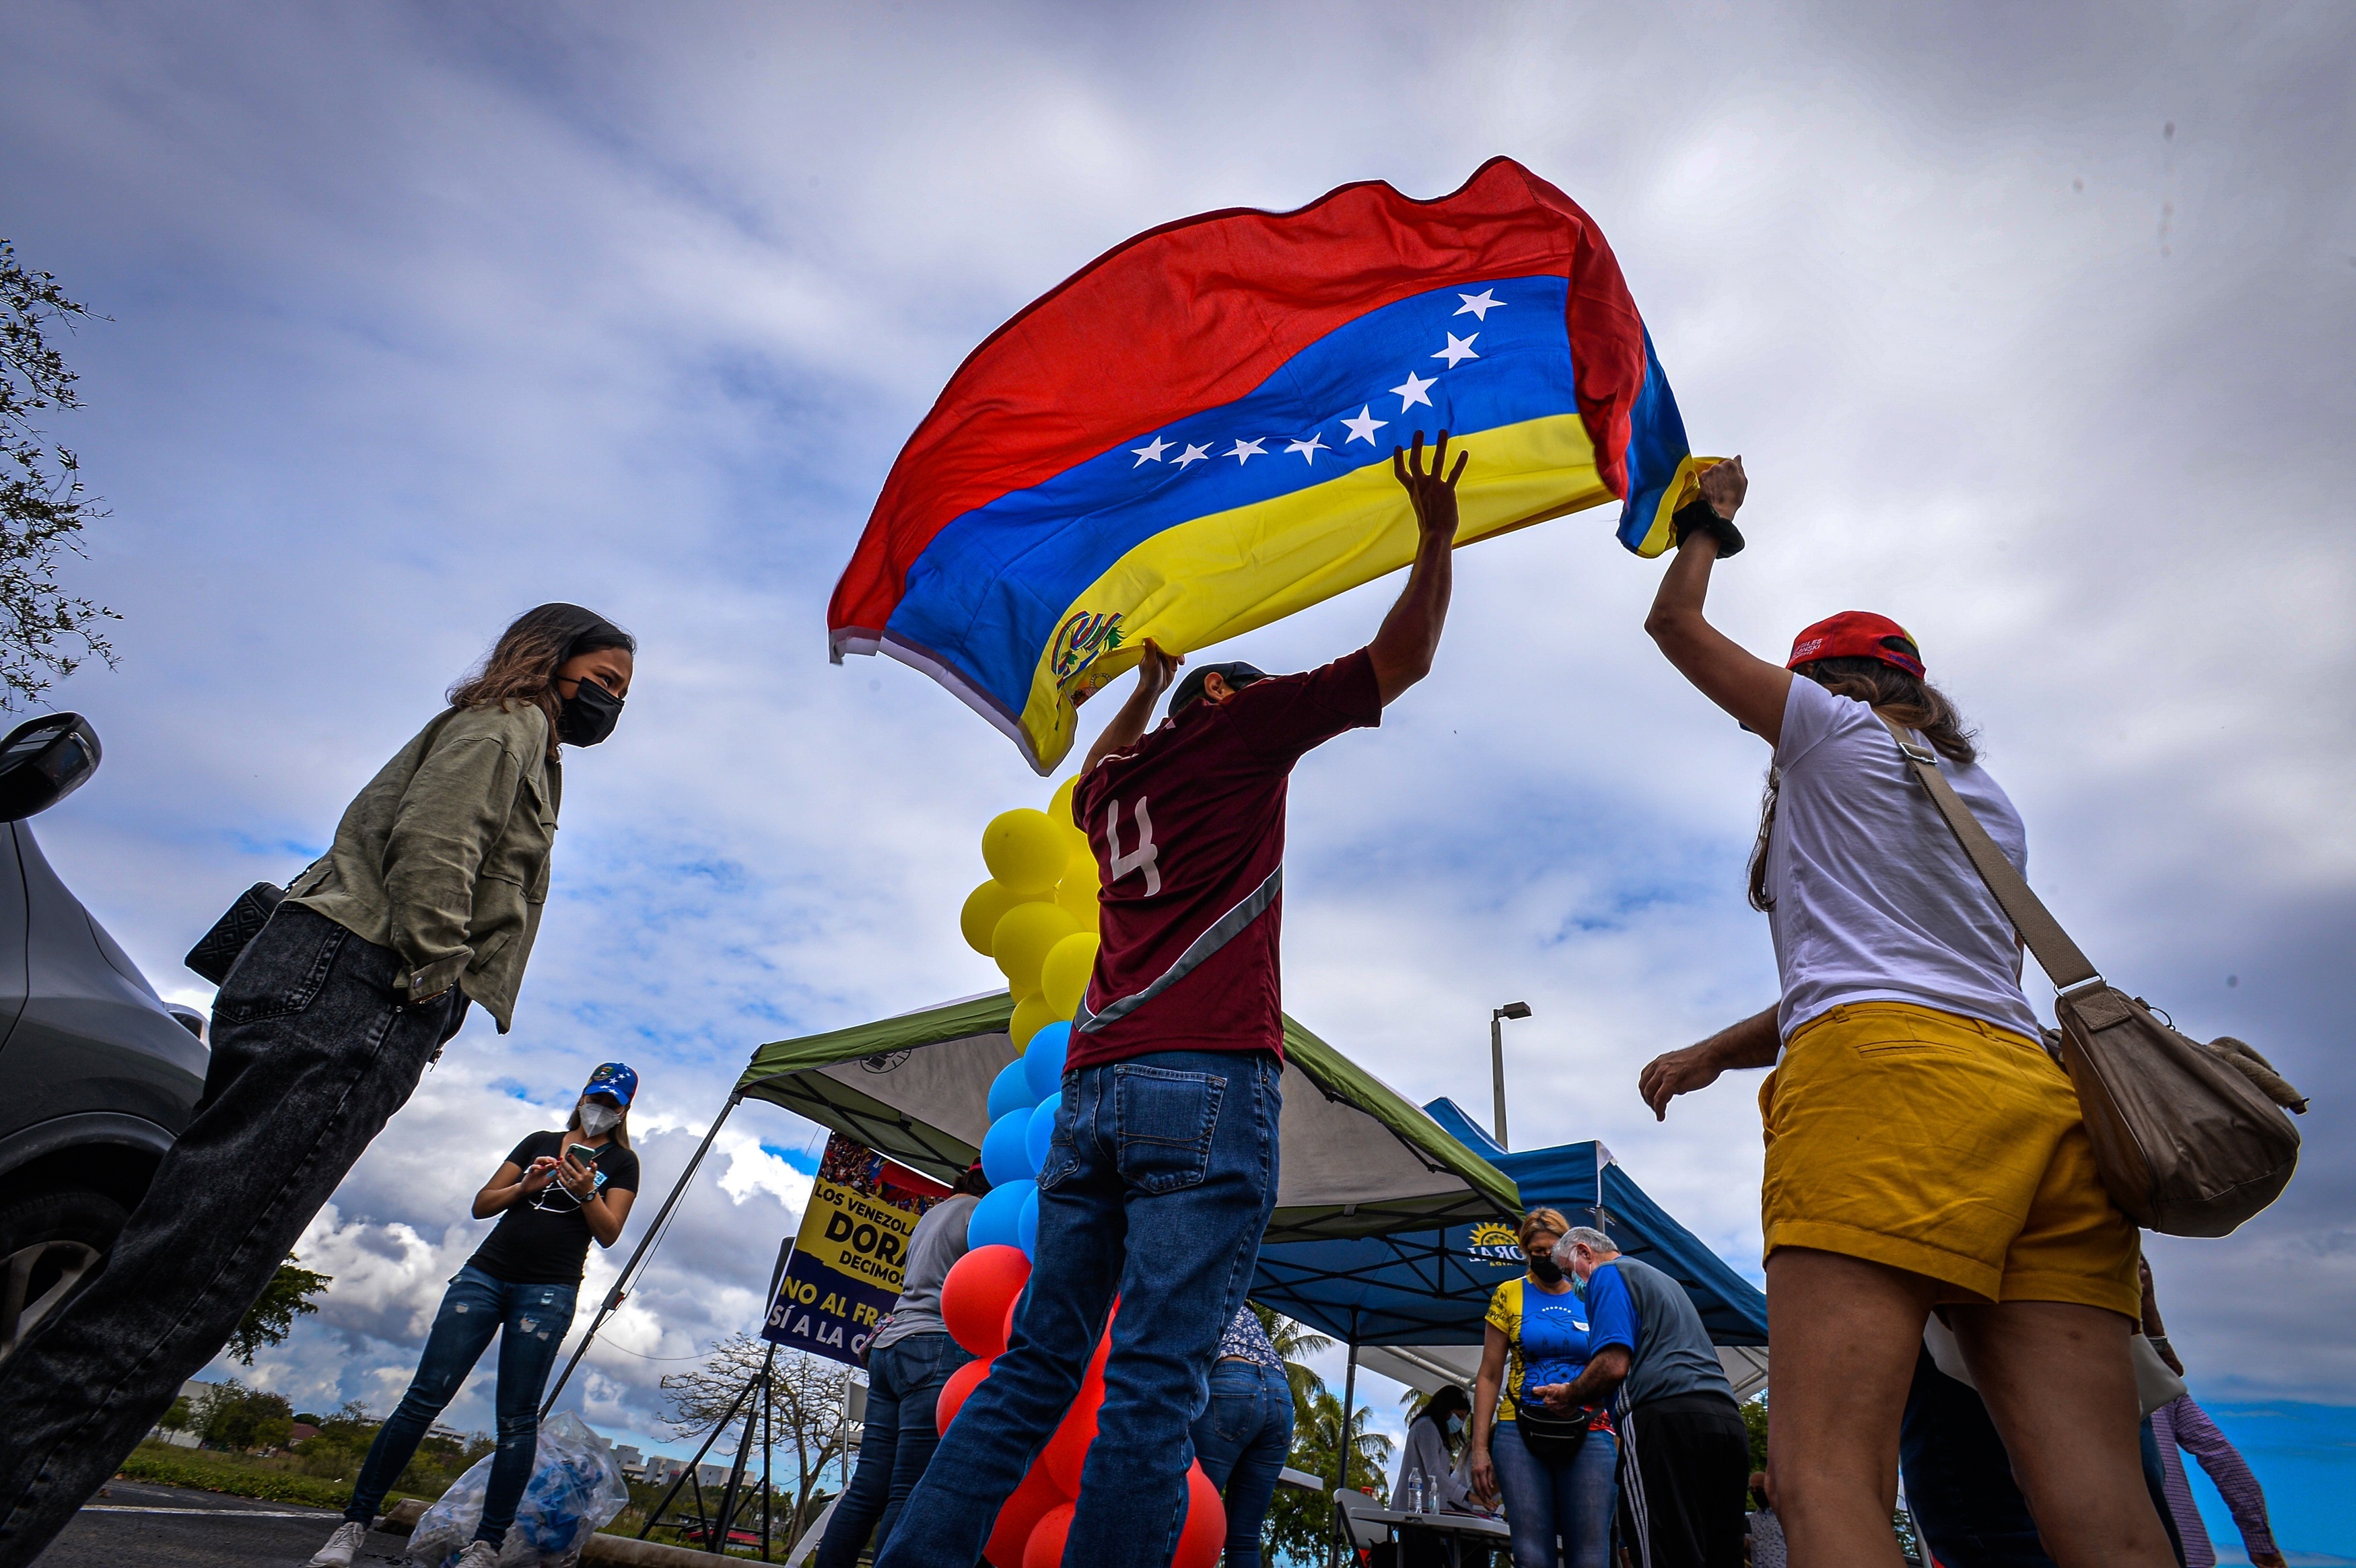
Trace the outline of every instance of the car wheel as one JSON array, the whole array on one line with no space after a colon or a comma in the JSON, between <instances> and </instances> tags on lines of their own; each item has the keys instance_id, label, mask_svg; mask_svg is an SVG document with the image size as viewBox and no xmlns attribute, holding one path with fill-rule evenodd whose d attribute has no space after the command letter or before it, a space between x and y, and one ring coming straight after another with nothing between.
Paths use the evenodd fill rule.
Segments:
<instances>
[{"instance_id":1,"label":"car wheel","mask_svg":"<svg viewBox=\"0 0 2356 1568\"><path fill-rule=\"evenodd\" d=\"M13 1353L26 1338L78 1291L115 1240L128 1217L125 1210L111 1198L87 1190L35 1195L0 1207L0 1360Z\"/></svg>"}]
</instances>

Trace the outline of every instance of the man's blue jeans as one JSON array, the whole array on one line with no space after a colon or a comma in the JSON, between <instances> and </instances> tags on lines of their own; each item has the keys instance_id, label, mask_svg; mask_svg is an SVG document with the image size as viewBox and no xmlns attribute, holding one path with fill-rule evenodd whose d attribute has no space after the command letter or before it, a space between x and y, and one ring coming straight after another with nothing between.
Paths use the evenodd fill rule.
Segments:
<instances>
[{"instance_id":1,"label":"man's blue jeans","mask_svg":"<svg viewBox=\"0 0 2356 1568\"><path fill-rule=\"evenodd\" d=\"M1505 1508L1515 1568L1555 1568L1558 1534L1565 1568L1608 1568L1616 1498L1616 1438L1603 1432L1590 1432L1569 1464L1548 1465L1531 1454L1514 1422L1500 1421L1492 1428L1491 1454Z\"/></svg>"},{"instance_id":2,"label":"man's blue jeans","mask_svg":"<svg viewBox=\"0 0 2356 1568\"><path fill-rule=\"evenodd\" d=\"M873 1531L880 1543L889 1540L909 1497L927 1469L938 1443L935 1413L940 1392L954 1371L974 1359L946 1333L923 1331L872 1350L868 1358L869 1385L862 1444L855 1474L829 1520L813 1568L851 1568Z\"/></svg>"},{"instance_id":3,"label":"man's blue jeans","mask_svg":"<svg viewBox=\"0 0 2356 1568\"><path fill-rule=\"evenodd\" d=\"M1195 1452L1211 1483L1224 1494L1227 1524L1224 1568L1259 1568L1261 1533L1278 1478L1289 1454L1294 1424L1294 1410L1289 1381L1281 1371L1249 1361L1233 1359L1217 1360L1210 1372L1207 1406L1193 1425L1192 1435Z\"/></svg>"},{"instance_id":4,"label":"man's blue jeans","mask_svg":"<svg viewBox=\"0 0 2356 1568\"><path fill-rule=\"evenodd\" d=\"M365 1523L372 1519L427 1433L477 1364L496 1332L500 1339L495 1397L497 1445L476 1539L499 1546L530 1479L536 1455L539 1400L573 1316L578 1286L573 1284L511 1284L468 1265L450 1280L411 1385L371 1444L343 1517Z\"/></svg>"},{"instance_id":5,"label":"man's blue jeans","mask_svg":"<svg viewBox=\"0 0 2356 1568\"><path fill-rule=\"evenodd\" d=\"M911 1526L897 1531L879 1554L876 1568L973 1568L1002 1504L1069 1407L1117 1292L1120 1298L1098 1436L1089 1448L1065 1561L1092 1568L1165 1568L1186 1511L1192 1424L1207 1403L1207 1374L1223 1331L1245 1298L1278 1188L1280 1066L1271 1054L1172 1051L1066 1073L1053 1141L1039 1179L1040 1213L1032 1278L1018 1310L1012 1341L948 1432L906 1509Z\"/></svg>"}]
</instances>

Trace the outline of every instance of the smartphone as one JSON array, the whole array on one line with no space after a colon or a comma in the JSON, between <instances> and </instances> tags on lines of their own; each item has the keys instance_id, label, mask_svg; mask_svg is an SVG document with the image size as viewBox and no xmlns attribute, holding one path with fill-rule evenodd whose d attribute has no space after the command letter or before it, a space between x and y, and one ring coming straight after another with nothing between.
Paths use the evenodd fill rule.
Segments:
<instances>
[{"instance_id":1,"label":"smartphone","mask_svg":"<svg viewBox=\"0 0 2356 1568\"><path fill-rule=\"evenodd\" d=\"M599 1150L590 1146L576 1144L567 1147L566 1155L584 1167L594 1168Z\"/></svg>"}]
</instances>

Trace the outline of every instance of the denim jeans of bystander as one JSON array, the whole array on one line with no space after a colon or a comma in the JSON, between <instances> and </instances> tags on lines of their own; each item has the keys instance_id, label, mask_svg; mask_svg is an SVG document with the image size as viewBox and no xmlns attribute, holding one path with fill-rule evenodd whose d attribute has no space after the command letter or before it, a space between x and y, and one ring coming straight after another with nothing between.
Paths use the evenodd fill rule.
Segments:
<instances>
[{"instance_id":1,"label":"denim jeans of bystander","mask_svg":"<svg viewBox=\"0 0 2356 1568\"><path fill-rule=\"evenodd\" d=\"M1208 1404L1191 1428L1195 1453L1212 1484L1223 1493L1228 1527L1224 1550L1224 1568L1259 1568L1261 1535L1278 1479L1289 1454L1294 1427L1294 1410L1289 1381L1280 1371L1251 1361L1228 1358L1214 1364L1208 1381Z\"/></svg>"},{"instance_id":2,"label":"denim jeans of bystander","mask_svg":"<svg viewBox=\"0 0 2356 1568\"><path fill-rule=\"evenodd\" d=\"M412 1007L394 984L407 970L400 956L304 908L281 905L238 961L215 999L207 1086L192 1121L165 1157L95 1282L17 1351L0 1381L0 1568L26 1568L139 1442L190 1378L218 1353L316 1213L463 1020L466 1001L457 990Z\"/></svg>"},{"instance_id":3,"label":"denim jeans of bystander","mask_svg":"<svg viewBox=\"0 0 2356 1568\"><path fill-rule=\"evenodd\" d=\"M1569 1462L1550 1464L1537 1457L1523 1441L1515 1422L1499 1421L1492 1430L1491 1451L1510 1531L1514 1568L1554 1568L1558 1557L1565 1568L1609 1568L1615 1504L1616 1442L1610 1433L1590 1432Z\"/></svg>"},{"instance_id":4,"label":"denim jeans of bystander","mask_svg":"<svg viewBox=\"0 0 2356 1568\"><path fill-rule=\"evenodd\" d=\"M958 1415L906 1507L926 1528L898 1531L878 1556L877 1568L973 1568L999 1511L1070 1404L1117 1293L1120 1298L1098 1435L1087 1456L1065 1561L1095 1568L1165 1568L1185 1513L1192 1424L1207 1402L1207 1373L1222 1333L1245 1297L1278 1189L1280 1064L1265 1052L1158 1052L1066 1073L1052 1145L1039 1176L1040 1213L1033 1271L1009 1347Z\"/></svg>"},{"instance_id":5,"label":"denim jeans of bystander","mask_svg":"<svg viewBox=\"0 0 2356 1568\"><path fill-rule=\"evenodd\" d=\"M496 1333L499 1339L495 1391L496 1449L476 1539L499 1546L530 1479L536 1456L540 1398L573 1317L578 1287L574 1283L512 1284L467 1265L450 1281L410 1387L369 1446L344 1518L369 1523L434 1424L458 1391Z\"/></svg>"},{"instance_id":6,"label":"denim jeans of bystander","mask_svg":"<svg viewBox=\"0 0 2356 1568\"><path fill-rule=\"evenodd\" d=\"M910 1495L928 1467L939 1443L935 1413L939 1395L952 1372L973 1359L946 1333L916 1333L873 1350L868 1357L869 1388L859 1466L830 1519L814 1559L814 1568L851 1568L873 1533L879 1552L895 1528Z\"/></svg>"}]
</instances>

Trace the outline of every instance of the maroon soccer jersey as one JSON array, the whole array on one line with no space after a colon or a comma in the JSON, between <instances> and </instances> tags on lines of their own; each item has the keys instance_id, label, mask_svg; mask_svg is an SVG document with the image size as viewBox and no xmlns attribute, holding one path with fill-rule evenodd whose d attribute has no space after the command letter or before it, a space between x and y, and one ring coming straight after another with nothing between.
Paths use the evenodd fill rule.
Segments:
<instances>
[{"instance_id":1,"label":"maroon soccer jersey","mask_svg":"<svg viewBox=\"0 0 2356 1568\"><path fill-rule=\"evenodd\" d=\"M1102 877L1099 955L1072 1037L1066 1066L1078 1069L1164 1050L1281 1051L1279 947L1286 802L1290 770L1307 751L1350 728L1379 725L1382 704L1370 655L1363 649L1312 672L1255 680L1223 703L1201 699L1143 737L1132 750L1106 757L1074 790L1074 817L1089 837Z\"/></svg>"}]
</instances>

